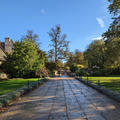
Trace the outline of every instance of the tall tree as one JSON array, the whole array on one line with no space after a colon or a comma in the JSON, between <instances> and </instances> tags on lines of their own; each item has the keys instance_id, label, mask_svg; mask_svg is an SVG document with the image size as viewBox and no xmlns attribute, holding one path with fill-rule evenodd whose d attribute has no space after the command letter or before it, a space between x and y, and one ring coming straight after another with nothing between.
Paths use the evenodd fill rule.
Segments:
<instances>
[{"instance_id":1,"label":"tall tree","mask_svg":"<svg viewBox=\"0 0 120 120\"><path fill-rule=\"evenodd\" d=\"M75 63L78 64L84 64L84 57L82 52L80 52L77 48L75 51Z\"/></svg>"},{"instance_id":2,"label":"tall tree","mask_svg":"<svg viewBox=\"0 0 120 120\"><path fill-rule=\"evenodd\" d=\"M106 43L107 43L106 46L107 48L106 53L105 68L109 69L112 73L115 69L115 71L117 70L116 74L117 73L120 73L117 71L120 71L120 53L119 55L120 48L119 50L120 46L120 0L107 0L111 3L110 4L108 8L111 15L112 13L113 17L113 21L110 25L108 29L103 35L104 38Z\"/></svg>"},{"instance_id":3,"label":"tall tree","mask_svg":"<svg viewBox=\"0 0 120 120\"><path fill-rule=\"evenodd\" d=\"M49 52L51 56L52 55L53 55L54 61L57 67L57 62L61 60L65 59L68 53L68 49L69 41L64 40L66 39L66 35L64 34L62 34L61 29L59 25L57 25L54 29L53 27L49 33L48 33L51 39L51 45L50 43L51 48Z\"/></svg>"},{"instance_id":4,"label":"tall tree","mask_svg":"<svg viewBox=\"0 0 120 120\"><path fill-rule=\"evenodd\" d=\"M69 54L67 58L66 64L65 65L66 67L70 67L72 63L73 64L75 61L75 56L73 52L69 52Z\"/></svg>"},{"instance_id":5,"label":"tall tree","mask_svg":"<svg viewBox=\"0 0 120 120\"><path fill-rule=\"evenodd\" d=\"M35 73L36 70L43 66L39 60L39 56L35 45L34 43L27 40L23 40L25 41L15 42L14 46L13 53L7 56L6 60L3 64L3 69L5 69L7 73L11 75L13 77L34 77Z\"/></svg>"},{"instance_id":6,"label":"tall tree","mask_svg":"<svg viewBox=\"0 0 120 120\"><path fill-rule=\"evenodd\" d=\"M120 14L120 0L108 0L110 3L109 8L108 6L110 13L111 13L115 15L115 16L119 14Z\"/></svg>"},{"instance_id":7,"label":"tall tree","mask_svg":"<svg viewBox=\"0 0 120 120\"><path fill-rule=\"evenodd\" d=\"M41 64L45 64L45 60L46 62L48 58L47 57L46 53L40 49L40 42L37 40L39 39L38 35L33 32L35 31L29 30L28 30L26 35L22 37L23 42L25 40L26 40L33 43L35 46L38 52L39 56L39 62L40 60Z\"/></svg>"},{"instance_id":8,"label":"tall tree","mask_svg":"<svg viewBox=\"0 0 120 120\"><path fill-rule=\"evenodd\" d=\"M70 52L66 63L66 66L71 66L73 64L78 65L79 64L83 65L85 63L84 58L84 56L82 52L80 52L77 48L74 53Z\"/></svg>"},{"instance_id":9,"label":"tall tree","mask_svg":"<svg viewBox=\"0 0 120 120\"><path fill-rule=\"evenodd\" d=\"M35 33L31 30L28 30L26 35L22 37L22 40L26 39L30 41L31 42L33 42L36 46L39 51L40 43L38 42L38 38L39 38L37 34L33 34Z\"/></svg>"},{"instance_id":10,"label":"tall tree","mask_svg":"<svg viewBox=\"0 0 120 120\"><path fill-rule=\"evenodd\" d=\"M106 43L110 42L111 41L115 38L118 37L120 37L120 16L113 18L113 21L110 25L107 31L103 34L103 38L105 39Z\"/></svg>"},{"instance_id":11,"label":"tall tree","mask_svg":"<svg viewBox=\"0 0 120 120\"><path fill-rule=\"evenodd\" d=\"M49 61L52 61L53 63L54 59L54 51L51 49L50 51L49 49L48 56Z\"/></svg>"},{"instance_id":12,"label":"tall tree","mask_svg":"<svg viewBox=\"0 0 120 120\"><path fill-rule=\"evenodd\" d=\"M113 19L113 21L110 25L108 30L103 34L103 36L106 42L107 43L113 40L114 38L119 37L120 37L120 0L108 0L110 3L109 8L108 6L110 13L115 17L111 18Z\"/></svg>"},{"instance_id":13,"label":"tall tree","mask_svg":"<svg viewBox=\"0 0 120 120\"><path fill-rule=\"evenodd\" d=\"M94 41L89 45L87 49L84 53L85 59L86 60L88 61L88 68L92 69L95 65L96 66L100 68L103 68L104 67L104 63L105 59L104 58L105 49L105 45L104 41L100 40L96 40Z\"/></svg>"},{"instance_id":14,"label":"tall tree","mask_svg":"<svg viewBox=\"0 0 120 120\"><path fill-rule=\"evenodd\" d=\"M37 71L44 67L45 65L46 60L47 62L47 56L45 52L39 49L37 41L38 37L37 35L32 32L34 31L28 31L28 33L23 37L22 38L20 41L15 42L13 50L13 53L7 56L6 60L3 64L2 66L5 71L13 77L34 77L36 72Z\"/></svg>"},{"instance_id":15,"label":"tall tree","mask_svg":"<svg viewBox=\"0 0 120 120\"><path fill-rule=\"evenodd\" d=\"M107 44L106 57L107 58L105 62L105 67L109 69L116 69L120 71L120 51L119 53L120 49L120 38L117 38L113 39L113 40L108 43L110 44Z\"/></svg>"}]
</instances>

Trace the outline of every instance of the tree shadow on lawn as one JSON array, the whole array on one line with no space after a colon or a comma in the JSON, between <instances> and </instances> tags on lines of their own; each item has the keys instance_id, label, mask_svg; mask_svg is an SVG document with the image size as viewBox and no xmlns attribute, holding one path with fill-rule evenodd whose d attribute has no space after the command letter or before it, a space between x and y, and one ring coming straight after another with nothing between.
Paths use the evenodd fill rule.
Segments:
<instances>
[{"instance_id":1,"label":"tree shadow on lawn","mask_svg":"<svg viewBox=\"0 0 120 120\"><path fill-rule=\"evenodd\" d=\"M11 92L15 90L24 86L25 85L27 85L28 81L29 80L22 79L24 80L20 79L13 80L12 79L10 80L4 81L0 81L0 95L3 95L9 92ZM35 82L34 80L30 80L30 83Z\"/></svg>"},{"instance_id":2,"label":"tree shadow on lawn","mask_svg":"<svg viewBox=\"0 0 120 120\"><path fill-rule=\"evenodd\" d=\"M100 85L107 88L116 92L119 92L120 94L120 80L118 79L116 80L112 79L114 80L109 79L111 80L107 79L109 80L101 80L101 78L96 79L94 80L95 79L90 80L89 78L89 81L93 83L98 85L98 81L100 81Z\"/></svg>"},{"instance_id":3,"label":"tree shadow on lawn","mask_svg":"<svg viewBox=\"0 0 120 120\"><path fill-rule=\"evenodd\" d=\"M109 81L111 82L102 82L101 85L107 88L116 92L119 92L120 94L120 81L114 80Z\"/></svg>"}]
</instances>

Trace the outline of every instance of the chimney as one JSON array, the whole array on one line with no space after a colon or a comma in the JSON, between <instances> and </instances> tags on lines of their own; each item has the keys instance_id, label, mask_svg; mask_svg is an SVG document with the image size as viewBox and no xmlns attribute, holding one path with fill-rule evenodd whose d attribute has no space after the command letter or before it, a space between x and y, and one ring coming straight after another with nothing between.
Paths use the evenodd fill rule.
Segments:
<instances>
[{"instance_id":1,"label":"chimney","mask_svg":"<svg viewBox=\"0 0 120 120\"><path fill-rule=\"evenodd\" d=\"M5 50L8 54L12 52L13 45L13 41L8 37L6 37L5 40Z\"/></svg>"}]
</instances>

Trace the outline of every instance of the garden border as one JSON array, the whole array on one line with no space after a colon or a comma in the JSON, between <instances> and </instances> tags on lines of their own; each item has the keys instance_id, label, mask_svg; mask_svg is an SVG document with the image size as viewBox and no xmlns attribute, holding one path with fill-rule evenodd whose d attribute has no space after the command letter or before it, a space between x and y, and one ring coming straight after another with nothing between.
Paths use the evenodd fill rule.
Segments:
<instances>
[{"instance_id":1,"label":"garden border","mask_svg":"<svg viewBox=\"0 0 120 120\"><path fill-rule=\"evenodd\" d=\"M31 91L36 88L37 88L45 82L46 82L50 79L44 78L42 79L41 79L35 82L31 83L28 85L23 86L23 87L11 92L4 95L1 95L0 98L0 112L1 112L3 107L7 107L10 103L18 98L23 95L30 92Z\"/></svg>"},{"instance_id":2,"label":"garden border","mask_svg":"<svg viewBox=\"0 0 120 120\"><path fill-rule=\"evenodd\" d=\"M80 79L82 78L76 78L78 77L74 78L85 84L86 85L87 85L93 88L107 96L116 101L120 103L120 93L115 92L109 89L102 86L97 85L92 83L92 82L85 80Z\"/></svg>"}]
</instances>

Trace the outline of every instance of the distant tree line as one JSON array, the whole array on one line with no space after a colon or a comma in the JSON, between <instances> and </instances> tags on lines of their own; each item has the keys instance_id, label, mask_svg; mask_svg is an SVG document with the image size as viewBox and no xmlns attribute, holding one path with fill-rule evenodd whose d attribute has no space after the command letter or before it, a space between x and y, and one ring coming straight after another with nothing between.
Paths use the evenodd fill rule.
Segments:
<instances>
[{"instance_id":1,"label":"distant tree line","mask_svg":"<svg viewBox=\"0 0 120 120\"><path fill-rule=\"evenodd\" d=\"M66 34L62 34L61 28L59 24L53 28L52 27L50 31L48 34L50 37L51 42L50 45L50 49L47 53L40 49L40 45L38 42L38 35L34 34L33 31L28 31L26 35L22 37L20 41L16 41L14 44L13 52L6 57L6 61L0 66L4 71L10 75L10 77L42 77L50 75L52 75L53 72L57 70L57 71L65 68L67 70L80 76L81 75L101 76L108 75L113 75L120 74L120 0L108 0L110 3L109 8L108 6L109 11L113 16L113 21L110 25L108 29L104 34L103 32L103 39L99 40L95 40L91 43L88 45L87 49L83 52L76 50L73 52L69 52L69 41L66 40ZM64 65L63 63L64 60Z\"/></svg>"},{"instance_id":2,"label":"distant tree line","mask_svg":"<svg viewBox=\"0 0 120 120\"><path fill-rule=\"evenodd\" d=\"M120 73L120 0L107 0L111 3L110 4L108 8L111 15L112 13L113 17L113 21L110 25L108 29L104 34L103 32L103 39L99 40L94 40L83 53L79 52L80 57L79 58L81 62L77 62L76 55L77 55L75 51L75 53L70 55L69 59L67 60L66 67L68 67L71 71L76 73L77 75L79 72L79 75L89 75L94 76L115 75L119 75ZM81 64L85 67L83 68L78 68L79 64Z\"/></svg>"}]
</instances>

